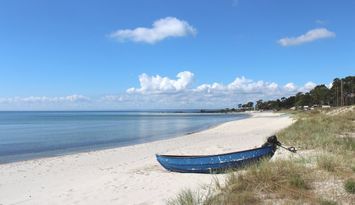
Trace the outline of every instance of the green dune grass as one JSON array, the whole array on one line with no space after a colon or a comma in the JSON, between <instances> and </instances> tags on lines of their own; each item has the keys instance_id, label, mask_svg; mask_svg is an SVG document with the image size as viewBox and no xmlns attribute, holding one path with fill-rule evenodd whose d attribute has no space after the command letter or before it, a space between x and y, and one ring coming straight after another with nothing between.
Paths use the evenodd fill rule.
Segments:
<instances>
[{"instance_id":1,"label":"green dune grass","mask_svg":"<svg viewBox=\"0 0 355 205\"><path fill-rule=\"evenodd\" d=\"M292 159L287 159L271 161L263 161L256 165L251 166L241 171L229 173L224 182L216 181L214 185L210 186L208 190L201 193L190 190L185 190L167 202L171 205L224 205L247 204L273 204L276 202L280 204L338 204L349 203L355 200L354 192L355 166L355 111L351 110L337 115L331 115L323 111L295 112L292 115L297 121L287 128L278 133L279 140L285 144L293 145L297 147L306 160ZM328 194L336 191L340 194ZM308 156L307 152L316 153ZM322 185L327 183L327 187Z\"/></svg>"}]
</instances>

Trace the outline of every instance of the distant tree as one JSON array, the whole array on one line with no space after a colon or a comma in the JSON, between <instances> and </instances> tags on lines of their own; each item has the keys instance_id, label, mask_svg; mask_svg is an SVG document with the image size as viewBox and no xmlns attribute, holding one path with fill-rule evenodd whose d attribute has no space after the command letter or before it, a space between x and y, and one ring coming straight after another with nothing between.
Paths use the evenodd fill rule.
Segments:
<instances>
[{"instance_id":1,"label":"distant tree","mask_svg":"<svg viewBox=\"0 0 355 205\"><path fill-rule=\"evenodd\" d=\"M302 106L303 100L302 102L304 94L302 92L298 92L295 97L295 106Z\"/></svg>"},{"instance_id":2,"label":"distant tree","mask_svg":"<svg viewBox=\"0 0 355 205\"><path fill-rule=\"evenodd\" d=\"M272 104L272 109L275 110L280 110L281 106L281 102L278 98L275 102L274 100Z\"/></svg>"},{"instance_id":3,"label":"distant tree","mask_svg":"<svg viewBox=\"0 0 355 205\"><path fill-rule=\"evenodd\" d=\"M305 93L302 98L302 105L305 106L312 106L313 104L313 100L311 95L309 94L311 93Z\"/></svg>"},{"instance_id":4,"label":"distant tree","mask_svg":"<svg viewBox=\"0 0 355 205\"><path fill-rule=\"evenodd\" d=\"M296 98L295 96L291 96L287 98L285 98L285 99L281 101L281 108L288 109L295 106L295 102Z\"/></svg>"},{"instance_id":5,"label":"distant tree","mask_svg":"<svg viewBox=\"0 0 355 205\"><path fill-rule=\"evenodd\" d=\"M263 106L263 100L259 99L261 100L256 101L255 109L259 110L262 109L264 108L262 108Z\"/></svg>"},{"instance_id":6,"label":"distant tree","mask_svg":"<svg viewBox=\"0 0 355 205\"><path fill-rule=\"evenodd\" d=\"M333 81L330 94L330 101L332 106L339 106L340 104L340 95L341 91L340 93L341 87L341 80L339 78L335 78Z\"/></svg>"},{"instance_id":7,"label":"distant tree","mask_svg":"<svg viewBox=\"0 0 355 205\"><path fill-rule=\"evenodd\" d=\"M329 104L330 102L330 92L331 92L324 84L316 86L314 89L313 88L310 92L311 98L312 96L313 103L318 105Z\"/></svg>"},{"instance_id":8,"label":"distant tree","mask_svg":"<svg viewBox=\"0 0 355 205\"><path fill-rule=\"evenodd\" d=\"M355 76L349 76L341 80L343 80L343 89L344 105L350 105L355 104Z\"/></svg>"},{"instance_id":9,"label":"distant tree","mask_svg":"<svg viewBox=\"0 0 355 205\"><path fill-rule=\"evenodd\" d=\"M355 76L349 76L341 79L337 78L336 77L333 81L332 86L330 89L330 97L329 95L330 100L330 104L334 106L341 106L343 102L343 105L350 105L355 104Z\"/></svg>"},{"instance_id":10,"label":"distant tree","mask_svg":"<svg viewBox=\"0 0 355 205\"><path fill-rule=\"evenodd\" d=\"M254 103L253 102L249 102L245 104L244 104L241 106L243 110L252 110L253 108Z\"/></svg>"}]
</instances>

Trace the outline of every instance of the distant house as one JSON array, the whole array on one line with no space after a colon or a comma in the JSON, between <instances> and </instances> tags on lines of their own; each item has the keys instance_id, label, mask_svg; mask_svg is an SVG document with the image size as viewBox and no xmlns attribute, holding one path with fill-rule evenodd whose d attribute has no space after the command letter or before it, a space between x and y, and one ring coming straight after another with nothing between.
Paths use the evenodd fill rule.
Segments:
<instances>
[{"instance_id":1,"label":"distant house","mask_svg":"<svg viewBox=\"0 0 355 205\"><path fill-rule=\"evenodd\" d=\"M289 109L291 110L296 110L296 107L294 106Z\"/></svg>"},{"instance_id":2,"label":"distant house","mask_svg":"<svg viewBox=\"0 0 355 205\"><path fill-rule=\"evenodd\" d=\"M322 105L322 108L325 109L330 109L332 107L329 105Z\"/></svg>"}]
</instances>

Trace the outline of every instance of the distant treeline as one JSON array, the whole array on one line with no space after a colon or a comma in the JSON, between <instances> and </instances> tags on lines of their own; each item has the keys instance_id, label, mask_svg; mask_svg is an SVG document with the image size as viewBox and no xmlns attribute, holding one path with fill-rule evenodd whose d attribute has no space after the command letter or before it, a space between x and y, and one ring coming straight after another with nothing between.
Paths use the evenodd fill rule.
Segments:
<instances>
[{"instance_id":1,"label":"distant treeline","mask_svg":"<svg viewBox=\"0 0 355 205\"><path fill-rule=\"evenodd\" d=\"M336 77L333 81L331 88L329 88L323 84L318 85L308 92L304 93L299 91L295 96L285 97L276 100L272 100L266 101L260 100L256 101L255 108L253 102L248 102L244 104L238 104L238 108L228 108L217 110L200 110L200 112L206 112L210 113L221 112L234 112L252 110L272 110L289 109L293 107L298 108L306 106L310 107L313 106L321 106L325 105L334 106L344 106L351 105L355 104L355 76L349 76L341 79L337 78Z\"/></svg>"},{"instance_id":2,"label":"distant treeline","mask_svg":"<svg viewBox=\"0 0 355 205\"><path fill-rule=\"evenodd\" d=\"M355 104L355 76L349 76L341 79L337 78L336 77L333 81L331 88L329 88L323 84L318 85L308 92L304 93L300 92L295 95L296 96L285 97L275 100L271 100L267 101L259 100L256 102L255 109L260 110L271 110L288 109L293 107L298 108L296 107L313 106L321 106L325 105L334 106L342 106L351 105Z\"/></svg>"}]
</instances>

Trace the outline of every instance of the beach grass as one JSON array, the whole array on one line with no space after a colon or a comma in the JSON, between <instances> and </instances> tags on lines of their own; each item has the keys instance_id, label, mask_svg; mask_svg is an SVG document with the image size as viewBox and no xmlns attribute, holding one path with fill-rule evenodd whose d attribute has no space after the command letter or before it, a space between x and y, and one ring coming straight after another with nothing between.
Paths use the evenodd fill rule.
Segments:
<instances>
[{"instance_id":1,"label":"beach grass","mask_svg":"<svg viewBox=\"0 0 355 205\"><path fill-rule=\"evenodd\" d=\"M212 188L213 192L209 192L204 199L200 194L199 197L194 196L192 191L186 192L171 200L172 204L180 205L191 204L208 204L212 205L223 204L227 205L232 204L272 204L276 202L279 204L325 204L330 205L339 203L346 204L355 200L355 140L354 136L355 130L355 114L354 109L349 109L349 111L334 115L324 111L318 110L304 112L296 111L291 114L297 120L292 125L278 133L278 138L283 144L295 146L300 150L300 155L303 155L303 160L295 158L289 159L282 159L270 161L263 161L256 165L251 166L241 171L233 172L228 175L224 182L216 182Z\"/></svg>"},{"instance_id":2,"label":"beach grass","mask_svg":"<svg viewBox=\"0 0 355 205\"><path fill-rule=\"evenodd\" d=\"M337 170L336 169L338 165L339 161L336 160L335 157L334 157L330 155L321 155L317 157L317 166L321 169L325 170L329 172L333 172Z\"/></svg>"},{"instance_id":3,"label":"beach grass","mask_svg":"<svg viewBox=\"0 0 355 205\"><path fill-rule=\"evenodd\" d=\"M345 189L348 193L355 194L355 180L351 179L349 179L345 181L344 185Z\"/></svg>"},{"instance_id":4,"label":"beach grass","mask_svg":"<svg viewBox=\"0 0 355 205\"><path fill-rule=\"evenodd\" d=\"M337 205L337 202L333 201L334 200L321 199L319 202L320 205Z\"/></svg>"},{"instance_id":5,"label":"beach grass","mask_svg":"<svg viewBox=\"0 0 355 205\"><path fill-rule=\"evenodd\" d=\"M214 187L214 193L209 193L207 197L204 199L199 195L193 194L194 192L190 190L186 190L182 192L175 198L171 200L168 204L173 205L187 205L208 204L212 205L223 204L227 205L242 204L261 204L266 201L270 201L279 200L287 197L290 203L295 201L308 202L315 202L320 200L310 192L310 190L312 179L312 170L301 163L288 160L269 161L265 160L258 164L251 166L242 173L236 172L229 173L224 182L217 181Z\"/></svg>"},{"instance_id":6,"label":"beach grass","mask_svg":"<svg viewBox=\"0 0 355 205\"><path fill-rule=\"evenodd\" d=\"M193 205L200 204L202 203L202 199L198 193L194 193L193 191L189 190L185 190L181 192L180 192L176 198L172 200L169 200L167 204L170 205L177 205L181 204L188 205Z\"/></svg>"}]
</instances>

